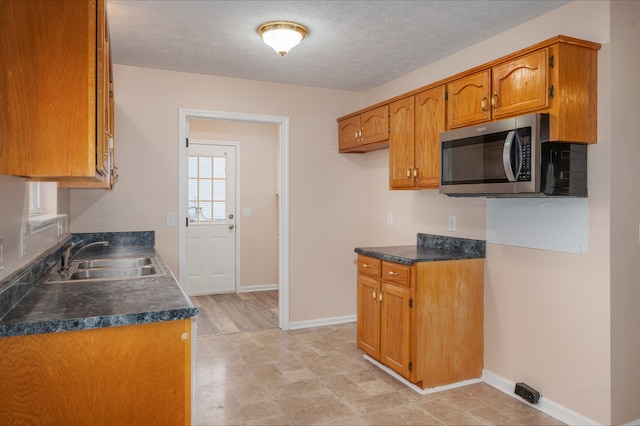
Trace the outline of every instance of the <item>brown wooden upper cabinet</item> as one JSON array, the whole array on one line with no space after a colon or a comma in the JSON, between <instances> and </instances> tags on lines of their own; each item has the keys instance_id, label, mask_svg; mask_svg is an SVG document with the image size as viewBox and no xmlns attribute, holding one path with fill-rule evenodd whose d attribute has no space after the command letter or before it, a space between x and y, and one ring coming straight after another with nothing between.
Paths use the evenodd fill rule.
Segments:
<instances>
[{"instance_id":1,"label":"brown wooden upper cabinet","mask_svg":"<svg viewBox=\"0 0 640 426\"><path fill-rule=\"evenodd\" d=\"M560 35L487 63L395 97L366 110L339 118L339 152L363 152L390 147L390 189L437 188L439 179L439 132L534 112L549 113L549 140L562 142L597 143L597 57L601 44ZM385 115L381 113L367 119L375 124L365 132L365 115L389 106L389 139L387 144L383 122ZM365 135L381 134L375 142L366 144L363 139ZM441 102L439 94L444 87L445 99Z\"/></svg>"},{"instance_id":2,"label":"brown wooden upper cabinet","mask_svg":"<svg viewBox=\"0 0 640 426\"><path fill-rule=\"evenodd\" d=\"M447 124L448 129L452 129L480 123L504 117L516 115L548 107L548 96L547 49L539 51L473 74L459 78L447 84L447 111L448 115Z\"/></svg>"},{"instance_id":3,"label":"brown wooden upper cabinet","mask_svg":"<svg viewBox=\"0 0 640 426\"><path fill-rule=\"evenodd\" d=\"M389 132L389 105L384 105L363 112L356 115L347 116L338 120L339 136L339 152L365 152L377 149L385 148L388 146Z\"/></svg>"},{"instance_id":4,"label":"brown wooden upper cabinet","mask_svg":"<svg viewBox=\"0 0 640 426\"><path fill-rule=\"evenodd\" d=\"M439 182L439 133L445 130L445 86L439 86L391 103L390 108L389 167L389 183L390 189L417 189L438 188Z\"/></svg>"},{"instance_id":5,"label":"brown wooden upper cabinet","mask_svg":"<svg viewBox=\"0 0 640 426\"><path fill-rule=\"evenodd\" d=\"M515 53L492 63L490 67L472 70L457 77L447 83L447 130L534 112L550 113L550 140L564 142L597 143L597 52L600 44L559 36L554 39Z\"/></svg>"},{"instance_id":6,"label":"brown wooden upper cabinet","mask_svg":"<svg viewBox=\"0 0 640 426\"><path fill-rule=\"evenodd\" d=\"M0 80L0 89L4 112L0 116L0 174L22 176L35 180L93 182L109 187L112 179L113 113L113 91L105 0L57 0L42 2L0 2L0 61L3 65Z\"/></svg>"}]
</instances>

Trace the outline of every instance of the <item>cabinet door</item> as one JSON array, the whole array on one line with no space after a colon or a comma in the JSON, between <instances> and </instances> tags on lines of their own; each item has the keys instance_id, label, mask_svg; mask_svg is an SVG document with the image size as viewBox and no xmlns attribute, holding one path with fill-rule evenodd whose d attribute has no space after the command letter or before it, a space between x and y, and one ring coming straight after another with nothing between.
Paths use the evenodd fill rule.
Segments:
<instances>
[{"instance_id":1,"label":"cabinet door","mask_svg":"<svg viewBox=\"0 0 640 426\"><path fill-rule=\"evenodd\" d=\"M399 189L412 188L414 185L414 175L415 171L414 164L414 125L415 121L414 112L414 97L412 96L394 102L390 104L390 124L389 147L389 185L391 189Z\"/></svg>"},{"instance_id":2,"label":"cabinet door","mask_svg":"<svg viewBox=\"0 0 640 426\"><path fill-rule=\"evenodd\" d=\"M360 114L340 121L338 124L339 151L342 152L351 148L355 148L359 145L360 123Z\"/></svg>"},{"instance_id":3,"label":"cabinet door","mask_svg":"<svg viewBox=\"0 0 640 426\"><path fill-rule=\"evenodd\" d=\"M102 176L102 180L96 180L91 178L60 182L59 187L84 188L112 189L117 179L117 169L114 163L113 141L114 137L114 114L113 77L107 11L103 2L99 2L98 7L97 70L97 88L98 110L96 125L96 172Z\"/></svg>"},{"instance_id":4,"label":"cabinet door","mask_svg":"<svg viewBox=\"0 0 640 426\"><path fill-rule=\"evenodd\" d=\"M492 69L492 96L491 103L493 119L516 115L537 110L548 107L549 103L548 90L548 58L547 49L541 50L497 66Z\"/></svg>"},{"instance_id":5,"label":"cabinet door","mask_svg":"<svg viewBox=\"0 0 640 426\"><path fill-rule=\"evenodd\" d=\"M456 128L488 121L491 119L490 108L490 70L485 70L453 81L447 84L447 91L448 95L447 106L447 114L448 112L447 125L448 129Z\"/></svg>"},{"instance_id":6,"label":"cabinet door","mask_svg":"<svg viewBox=\"0 0 640 426\"><path fill-rule=\"evenodd\" d=\"M45 2L19 1L0 2L0 14L3 18L0 28L0 63L4 64L0 76L0 92L3 98L3 107L0 116L0 132L2 139L0 146L0 174L25 176L41 180L57 180L85 178L100 179L96 165L101 169L102 153L96 152L98 134L103 130L96 127L96 113L101 114L96 98L97 78L97 40L96 10L97 4L104 6L104 0L88 1Z\"/></svg>"},{"instance_id":7,"label":"cabinet door","mask_svg":"<svg viewBox=\"0 0 640 426\"><path fill-rule=\"evenodd\" d=\"M415 95L415 157L414 162L417 172L417 176L415 184L417 188L438 188L439 184L440 156L440 145L439 138L441 132L445 131L445 86L440 86Z\"/></svg>"},{"instance_id":8,"label":"cabinet door","mask_svg":"<svg viewBox=\"0 0 640 426\"><path fill-rule=\"evenodd\" d=\"M410 296L410 288L404 285L387 282L382 282L381 308L381 330L380 361L387 366L408 379L410 375L409 365L410 359L410 329L411 331L409 302Z\"/></svg>"},{"instance_id":9,"label":"cabinet door","mask_svg":"<svg viewBox=\"0 0 640 426\"><path fill-rule=\"evenodd\" d=\"M357 315L357 344L358 348L377 360L380 360L380 313L379 300L381 287L380 281L363 275L358 275L358 291L357 300L358 304Z\"/></svg>"},{"instance_id":10,"label":"cabinet door","mask_svg":"<svg viewBox=\"0 0 640 426\"><path fill-rule=\"evenodd\" d=\"M365 112L361 113L360 123L362 132L361 137L361 144L369 144L383 141L389 138L389 105L385 105Z\"/></svg>"}]
</instances>

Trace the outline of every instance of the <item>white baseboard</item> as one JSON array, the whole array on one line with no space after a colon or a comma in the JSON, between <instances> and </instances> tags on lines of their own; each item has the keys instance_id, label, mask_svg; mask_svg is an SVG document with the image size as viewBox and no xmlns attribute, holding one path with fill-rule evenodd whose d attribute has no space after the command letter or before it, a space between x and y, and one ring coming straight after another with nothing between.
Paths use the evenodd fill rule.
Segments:
<instances>
[{"instance_id":1,"label":"white baseboard","mask_svg":"<svg viewBox=\"0 0 640 426\"><path fill-rule=\"evenodd\" d=\"M442 386L424 389L421 388L412 383L391 369L367 355L363 355L365 359L384 371L416 392L423 395L431 394L447 390L469 385L482 382L481 378L467 380Z\"/></svg>"},{"instance_id":2,"label":"white baseboard","mask_svg":"<svg viewBox=\"0 0 640 426\"><path fill-rule=\"evenodd\" d=\"M259 285L251 286L242 286L238 288L237 292L240 293L251 292L264 291L279 290L279 284L274 284Z\"/></svg>"},{"instance_id":3,"label":"white baseboard","mask_svg":"<svg viewBox=\"0 0 640 426\"><path fill-rule=\"evenodd\" d=\"M588 418L541 395L538 404L529 404L530 406L563 422L569 425L600 425L600 423ZM514 393L516 383L506 379L485 369L483 372L482 379L484 382L497 389L520 400L525 401Z\"/></svg>"},{"instance_id":4,"label":"white baseboard","mask_svg":"<svg viewBox=\"0 0 640 426\"><path fill-rule=\"evenodd\" d=\"M633 421L629 423L624 424L624 426L640 426L640 419Z\"/></svg>"},{"instance_id":5,"label":"white baseboard","mask_svg":"<svg viewBox=\"0 0 640 426\"><path fill-rule=\"evenodd\" d=\"M289 327L290 330L309 328L323 326L356 322L358 317L355 315L349 315L349 316L326 318L314 320L302 321L298 321L290 322Z\"/></svg>"}]
</instances>

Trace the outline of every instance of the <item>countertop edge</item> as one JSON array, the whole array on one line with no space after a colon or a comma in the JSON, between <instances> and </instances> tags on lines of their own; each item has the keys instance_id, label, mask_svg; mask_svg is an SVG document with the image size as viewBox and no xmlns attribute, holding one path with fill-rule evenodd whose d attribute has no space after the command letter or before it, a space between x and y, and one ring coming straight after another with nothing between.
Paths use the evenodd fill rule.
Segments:
<instances>
[{"instance_id":1,"label":"countertop edge","mask_svg":"<svg viewBox=\"0 0 640 426\"><path fill-rule=\"evenodd\" d=\"M356 253L370 257L386 261L411 266L417 263L428 262L460 260L481 259L485 259L484 255L472 253L452 252L441 250L441 256L428 256L405 257L383 252L386 247L377 248L373 247L359 248L353 249ZM411 247L413 246L397 246L393 248Z\"/></svg>"},{"instance_id":2,"label":"countertop edge","mask_svg":"<svg viewBox=\"0 0 640 426\"><path fill-rule=\"evenodd\" d=\"M183 308L164 311L124 314L57 320L38 322L15 324L11 324L0 326L0 338L7 337L14 337L43 334L87 330L96 330L109 327L131 326L152 323L186 319L193 318L199 313L197 308Z\"/></svg>"},{"instance_id":3,"label":"countertop edge","mask_svg":"<svg viewBox=\"0 0 640 426\"><path fill-rule=\"evenodd\" d=\"M482 240L477 240L418 233L417 237L417 241L416 245L374 247L357 247L353 250L359 254L382 260L411 266L416 263L425 262L456 260L482 259L486 258L486 242Z\"/></svg>"}]
</instances>

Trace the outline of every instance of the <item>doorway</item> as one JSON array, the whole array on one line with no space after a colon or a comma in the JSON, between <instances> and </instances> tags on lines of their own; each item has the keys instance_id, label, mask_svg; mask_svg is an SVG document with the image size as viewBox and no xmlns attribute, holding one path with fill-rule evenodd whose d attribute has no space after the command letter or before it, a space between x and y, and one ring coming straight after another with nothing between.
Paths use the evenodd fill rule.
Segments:
<instances>
[{"instance_id":1,"label":"doorway","mask_svg":"<svg viewBox=\"0 0 640 426\"><path fill-rule=\"evenodd\" d=\"M194 294L197 290L190 287L188 273L187 244L187 224L189 219L187 181L187 159L189 155L186 142L189 132L189 119L196 119L232 121L248 123L260 123L273 124L278 127L278 149L276 158L278 179L275 183L277 192L278 216L278 276L279 286L278 297L279 327L284 330L289 330L289 180L289 125L287 117L248 114L188 109L179 109L179 173L180 177L179 188L179 204L178 211L181 218L185 218L179 229L179 282L187 294Z\"/></svg>"},{"instance_id":2,"label":"doorway","mask_svg":"<svg viewBox=\"0 0 640 426\"><path fill-rule=\"evenodd\" d=\"M188 147L187 173L188 213L186 236L187 280L186 286L192 295L236 292L237 288L236 229L236 146L209 143L208 141L190 140Z\"/></svg>"}]
</instances>

